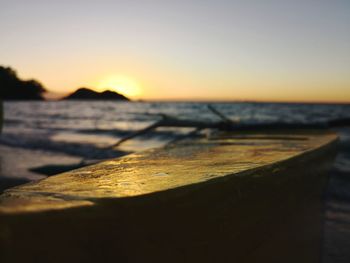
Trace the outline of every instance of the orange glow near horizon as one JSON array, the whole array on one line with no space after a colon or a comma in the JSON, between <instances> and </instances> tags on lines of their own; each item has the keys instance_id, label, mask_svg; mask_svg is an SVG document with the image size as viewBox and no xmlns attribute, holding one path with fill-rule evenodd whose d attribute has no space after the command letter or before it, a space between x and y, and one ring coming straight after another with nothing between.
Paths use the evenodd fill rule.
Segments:
<instances>
[{"instance_id":1,"label":"orange glow near horizon","mask_svg":"<svg viewBox=\"0 0 350 263\"><path fill-rule=\"evenodd\" d=\"M95 90L101 92L107 90L109 90L117 92L126 96L126 97L133 98L138 97L142 95L142 90L141 86L138 81L128 76L124 75L111 75L106 77L99 81L95 87L92 88Z\"/></svg>"},{"instance_id":2,"label":"orange glow near horizon","mask_svg":"<svg viewBox=\"0 0 350 263\"><path fill-rule=\"evenodd\" d=\"M296 74L285 76L276 76L272 73L262 76L237 70L233 76L225 72L219 75L214 73L203 75L196 71L189 72L185 69L171 69L155 65L147 67L141 63L135 63L130 66L112 64L107 61L98 68L94 66L82 70L78 65L74 68L74 72L62 70L59 76L54 72L38 72L32 73L19 70L20 78L27 79L33 76L40 80L48 90L46 97L53 100L61 98L81 87L86 87L99 92L110 90L120 93L133 100L141 99L147 101L251 101L274 102L345 103L350 103L350 83L345 75L332 78L328 75L300 78L296 80Z\"/></svg>"}]
</instances>

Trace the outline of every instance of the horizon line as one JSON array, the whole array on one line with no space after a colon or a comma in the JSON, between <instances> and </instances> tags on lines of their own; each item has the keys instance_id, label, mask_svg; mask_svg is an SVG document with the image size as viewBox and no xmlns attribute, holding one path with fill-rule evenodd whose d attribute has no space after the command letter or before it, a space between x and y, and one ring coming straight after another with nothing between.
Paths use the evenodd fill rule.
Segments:
<instances>
[{"instance_id":1,"label":"horizon line","mask_svg":"<svg viewBox=\"0 0 350 263\"><path fill-rule=\"evenodd\" d=\"M330 101L322 100L294 100L274 99L268 100L270 99L240 99L234 98L230 99L194 98L147 98L137 97L133 98L126 96L131 102L184 102L207 103L274 103L279 104L277 103L286 104L333 104L346 105L350 104L350 101L340 101L328 100ZM55 92L47 91L44 96L45 101L57 101L61 100L66 96L72 93L68 92L64 92L60 93ZM53 95L54 93L59 96L47 96L48 93ZM124 96L124 94L118 93Z\"/></svg>"},{"instance_id":2,"label":"horizon line","mask_svg":"<svg viewBox=\"0 0 350 263\"><path fill-rule=\"evenodd\" d=\"M152 103L156 102L159 103L185 103L183 102L192 103L260 103L269 104L267 103L276 104L314 104L335 105L350 105L350 101L317 101L319 100L311 101L312 100L304 101L280 100L256 100L234 99L196 99L191 98L185 99L161 99L157 98L145 99L141 98L133 99L129 98L128 97L129 101L124 101L112 100L110 101L123 102L130 102L135 103L139 102ZM46 98L43 100L49 102L62 101L63 97L59 98ZM83 99L80 101L84 101Z\"/></svg>"}]
</instances>

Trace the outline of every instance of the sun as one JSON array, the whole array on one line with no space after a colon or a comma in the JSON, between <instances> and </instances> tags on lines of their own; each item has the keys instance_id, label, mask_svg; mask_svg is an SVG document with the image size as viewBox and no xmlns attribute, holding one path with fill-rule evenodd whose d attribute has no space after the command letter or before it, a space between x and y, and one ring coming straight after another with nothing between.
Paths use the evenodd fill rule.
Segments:
<instances>
[{"instance_id":1,"label":"sun","mask_svg":"<svg viewBox=\"0 0 350 263\"><path fill-rule=\"evenodd\" d=\"M128 97L135 97L140 96L142 92L139 83L135 80L127 76L123 75L112 75L114 76L109 76L103 79L98 83L97 88L100 91L109 90L117 92Z\"/></svg>"}]
</instances>

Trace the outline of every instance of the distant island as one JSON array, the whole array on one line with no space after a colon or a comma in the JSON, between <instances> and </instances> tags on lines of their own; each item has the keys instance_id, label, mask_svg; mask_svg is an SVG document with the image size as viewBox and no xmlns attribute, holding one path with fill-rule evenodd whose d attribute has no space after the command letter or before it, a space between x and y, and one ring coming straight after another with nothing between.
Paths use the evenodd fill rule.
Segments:
<instances>
[{"instance_id":1,"label":"distant island","mask_svg":"<svg viewBox=\"0 0 350 263\"><path fill-rule=\"evenodd\" d=\"M46 90L41 83L33 79L27 80L21 80L17 75L16 71L9 67L0 66L0 99L5 100L44 100L43 94Z\"/></svg>"},{"instance_id":2,"label":"distant island","mask_svg":"<svg viewBox=\"0 0 350 263\"><path fill-rule=\"evenodd\" d=\"M102 92L97 92L87 88L79 88L79 89L67 96L62 99L65 100L112 100L129 101L129 99L123 95L116 92L110 91L109 90Z\"/></svg>"},{"instance_id":3,"label":"distant island","mask_svg":"<svg viewBox=\"0 0 350 263\"><path fill-rule=\"evenodd\" d=\"M18 77L16 71L10 67L0 66L0 100L45 100L43 94L47 91L42 84L38 81L33 79L27 80L23 80ZM103 100L126 101L130 101L130 99L119 93L107 90L103 92L97 92L87 88L79 88L74 92L63 98L63 100Z\"/></svg>"}]
</instances>

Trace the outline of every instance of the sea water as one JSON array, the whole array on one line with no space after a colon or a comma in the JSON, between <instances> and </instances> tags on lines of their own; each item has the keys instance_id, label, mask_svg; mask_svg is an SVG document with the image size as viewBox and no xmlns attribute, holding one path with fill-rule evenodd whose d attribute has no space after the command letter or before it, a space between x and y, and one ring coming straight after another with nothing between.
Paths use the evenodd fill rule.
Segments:
<instances>
[{"instance_id":1,"label":"sea water","mask_svg":"<svg viewBox=\"0 0 350 263\"><path fill-rule=\"evenodd\" d=\"M3 133L0 139L0 143L14 147L22 147L28 149L41 149L89 158L90 157L103 157L103 151L99 151L102 156L94 156L98 150L111 145L132 132L148 126L161 118L160 114L165 114L183 119L193 119L199 121L219 121L218 117L207 108L208 103L160 103L96 101L56 101L54 102L8 102L4 103L5 113L5 120ZM284 104L250 103L210 103L217 109L233 120L243 123L264 123L280 121L294 123L326 122L331 119L350 117L350 106L342 105ZM134 151L162 144L180 134L185 133L188 129L163 129L153 131L126 146L122 145L122 149L129 151Z\"/></svg>"}]
</instances>

